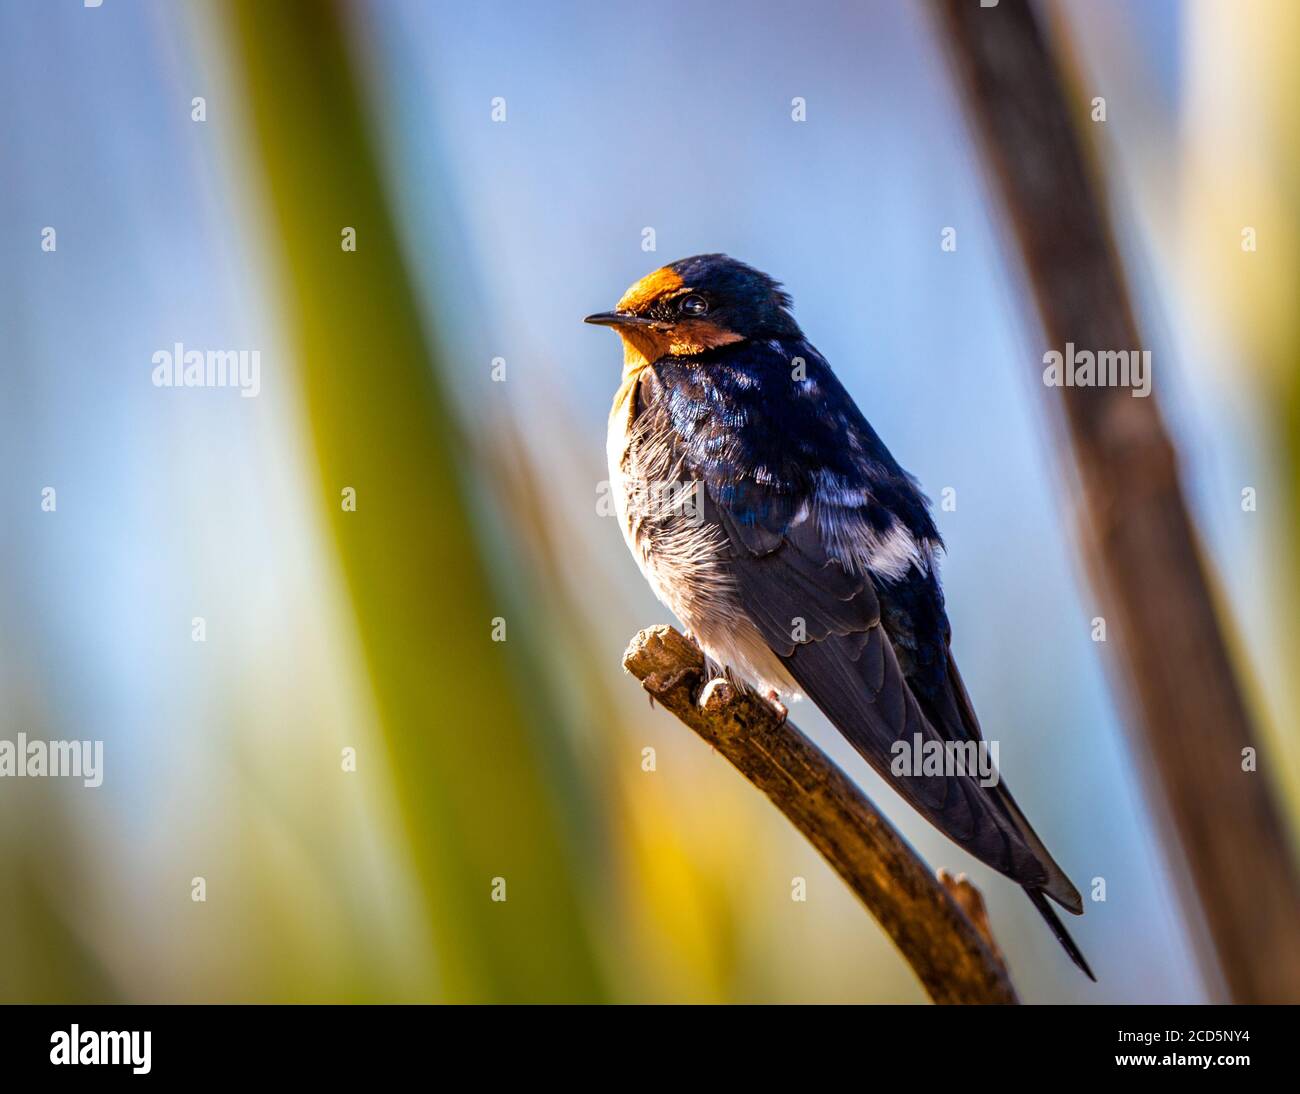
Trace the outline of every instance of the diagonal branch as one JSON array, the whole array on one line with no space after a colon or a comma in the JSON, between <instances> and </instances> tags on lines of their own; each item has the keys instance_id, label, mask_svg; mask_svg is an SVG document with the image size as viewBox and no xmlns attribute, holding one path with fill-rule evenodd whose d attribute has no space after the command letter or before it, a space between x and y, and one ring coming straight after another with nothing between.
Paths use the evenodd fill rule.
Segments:
<instances>
[{"instance_id":1,"label":"diagonal branch","mask_svg":"<svg viewBox=\"0 0 1300 1094\"><path fill-rule=\"evenodd\" d=\"M776 805L849 886L886 931L936 1003L1018 1003L1009 975L992 939L979 892L964 878L937 877L850 779L790 721L782 721L766 701L720 678L708 682L703 654L695 644L670 627L658 625L636 635L624 656L624 665L650 695L721 754Z\"/></svg>"}]
</instances>

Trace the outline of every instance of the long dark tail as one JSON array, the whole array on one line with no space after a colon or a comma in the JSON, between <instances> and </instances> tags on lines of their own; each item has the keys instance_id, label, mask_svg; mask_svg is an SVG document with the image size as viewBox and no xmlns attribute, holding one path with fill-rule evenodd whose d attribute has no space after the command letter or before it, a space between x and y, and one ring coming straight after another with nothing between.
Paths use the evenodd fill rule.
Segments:
<instances>
[{"instance_id":1,"label":"long dark tail","mask_svg":"<svg viewBox=\"0 0 1300 1094\"><path fill-rule=\"evenodd\" d=\"M1096 978L1088 964L1086 959L1048 902L1042 891L1025 886L1026 894L1047 923L1052 932L1077 967L1095 983Z\"/></svg>"}]
</instances>

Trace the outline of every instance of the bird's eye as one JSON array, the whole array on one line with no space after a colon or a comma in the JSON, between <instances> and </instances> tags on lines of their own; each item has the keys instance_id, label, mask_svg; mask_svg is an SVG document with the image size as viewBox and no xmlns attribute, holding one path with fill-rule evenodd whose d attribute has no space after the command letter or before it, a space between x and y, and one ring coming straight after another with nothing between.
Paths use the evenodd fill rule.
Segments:
<instances>
[{"instance_id":1,"label":"bird's eye","mask_svg":"<svg viewBox=\"0 0 1300 1094\"><path fill-rule=\"evenodd\" d=\"M678 306L680 313L691 316L700 316L708 313L708 302L701 296L693 294L683 297Z\"/></svg>"}]
</instances>

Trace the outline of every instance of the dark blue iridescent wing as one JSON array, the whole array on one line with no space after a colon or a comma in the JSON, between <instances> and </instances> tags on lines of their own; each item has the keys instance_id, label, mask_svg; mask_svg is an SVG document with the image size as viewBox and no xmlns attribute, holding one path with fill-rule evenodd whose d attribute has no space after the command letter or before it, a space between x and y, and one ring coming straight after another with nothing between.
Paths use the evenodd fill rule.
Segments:
<instances>
[{"instance_id":1,"label":"dark blue iridescent wing","mask_svg":"<svg viewBox=\"0 0 1300 1094\"><path fill-rule=\"evenodd\" d=\"M950 630L933 562L941 543L923 494L884 446L819 354L805 340L729 346L701 358L659 361L653 366L654 402L670 418L686 471L706 484L706 516L724 530L732 551L732 571L742 607L795 681L874 768L929 820L985 863L1033 889L1043 889L1072 910L1082 910L1078 894L1051 858L1001 784L985 789L969 776L892 776L890 768L896 741L979 740L980 729L949 649Z\"/></svg>"}]
</instances>

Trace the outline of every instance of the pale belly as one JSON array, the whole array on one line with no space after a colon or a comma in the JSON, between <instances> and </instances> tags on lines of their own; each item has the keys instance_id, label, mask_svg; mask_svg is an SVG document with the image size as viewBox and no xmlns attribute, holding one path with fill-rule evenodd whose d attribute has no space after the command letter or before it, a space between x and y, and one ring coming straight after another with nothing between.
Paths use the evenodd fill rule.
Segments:
<instances>
[{"instance_id":1,"label":"pale belly","mask_svg":"<svg viewBox=\"0 0 1300 1094\"><path fill-rule=\"evenodd\" d=\"M630 386L626 382L616 398L610 418L607 446L611 494L621 530L634 559L659 600L668 607L715 665L759 690L793 697L797 690L778 658L768 647L740 604L730 568L730 546L723 528L703 516L703 483L688 476L672 457L672 447L665 438L649 436L630 422Z\"/></svg>"}]
</instances>

